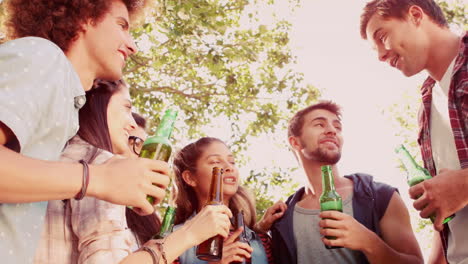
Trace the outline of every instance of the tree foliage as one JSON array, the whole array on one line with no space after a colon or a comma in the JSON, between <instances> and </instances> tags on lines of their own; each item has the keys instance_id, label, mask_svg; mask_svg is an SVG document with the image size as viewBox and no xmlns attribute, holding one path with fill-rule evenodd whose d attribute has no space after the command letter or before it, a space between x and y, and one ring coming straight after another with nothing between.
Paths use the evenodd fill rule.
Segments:
<instances>
[{"instance_id":1,"label":"tree foliage","mask_svg":"<svg viewBox=\"0 0 468 264\"><path fill-rule=\"evenodd\" d=\"M262 24L259 18L259 10L251 9L249 1L242 0L236 1L214 1L200 0L184 1L166 0L152 8L142 26L136 27L133 32L141 51L133 56L126 68L126 80L130 85L135 104L142 114L157 123L160 115L165 108L172 107L179 109L185 127L179 127L177 132L189 137L201 136L200 128L218 117L224 117L226 121L225 126L231 127L233 140L239 151L246 148L246 136L255 136L275 130L280 120L284 119L287 114L301 106L314 100L318 94L317 89L303 83L303 76L291 68L295 61L288 46L290 23L286 21L277 21L271 24Z\"/></svg>"},{"instance_id":2,"label":"tree foliage","mask_svg":"<svg viewBox=\"0 0 468 264\"><path fill-rule=\"evenodd\" d=\"M215 120L230 128L230 147L240 158L240 165L247 159L245 154L248 146L248 140L284 128L291 113L316 100L319 94L318 89L304 83L302 74L293 70L295 59L289 47L289 35L291 24L284 20L264 22L262 18L263 12L257 7L275 4L272 0L257 1L201 0L182 1L166 0L152 8L142 25L132 31L140 50L131 60L126 67L126 79L130 86L134 104L153 124L157 124L163 109L170 107L180 110L178 126L174 138L197 138L204 135L201 128L210 124ZM245 184L255 192L258 213L263 214L264 210L273 203L272 190L280 187L289 194L295 187L285 171L278 168L267 168L259 172L252 171ZM298 4L298 0L290 0L291 9Z\"/></svg>"}]
</instances>

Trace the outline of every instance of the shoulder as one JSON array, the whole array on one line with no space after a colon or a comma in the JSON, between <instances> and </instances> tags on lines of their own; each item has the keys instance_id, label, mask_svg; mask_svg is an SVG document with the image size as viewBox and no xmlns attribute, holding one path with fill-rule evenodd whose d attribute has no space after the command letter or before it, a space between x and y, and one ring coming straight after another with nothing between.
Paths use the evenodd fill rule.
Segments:
<instances>
[{"instance_id":1,"label":"shoulder","mask_svg":"<svg viewBox=\"0 0 468 264\"><path fill-rule=\"evenodd\" d=\"M62 50L54 43L46 39L37 37L25 37L13 40L12 40L0 45L0 56L2 59L2 61L6 59L14 59L12 58L33 62L39 59L44 63L52 59L57 58L62 59L66 59L66 57Z\"/></svg>"},{"instance_id":2,"label":"shoulder","mask_svg":"<svg viewBox=\"0 0 468 264\"><path fill-rule=\"evenodd\" d=\"M368 174L362 173L355 173L355 174L344 176L351 179L352 179L354 183L354 196L357 197L365 196L369 196L375 201L376 205L375 210L377 210L378 215L380 219L385 213L392 197L396 193L398 193L398 189L388 184L381 182L375 181L373 176Z\"/></svg>"},{"instance_id":3,"label":"shoulder","mask_svg":"<svg viewBox=\"0 0 468 264\"><path fill-rule=\"evenodd\" d=\"M94 152L97 154L92 163L93 164L101 164L105 162L114 156L113 154L107 151L97 148L89 143L83 140L80 136L76 135L71 139L69 141L61 156L61 161L70 162L76 162L89 156Z\"/></svg>"}]
</instances>

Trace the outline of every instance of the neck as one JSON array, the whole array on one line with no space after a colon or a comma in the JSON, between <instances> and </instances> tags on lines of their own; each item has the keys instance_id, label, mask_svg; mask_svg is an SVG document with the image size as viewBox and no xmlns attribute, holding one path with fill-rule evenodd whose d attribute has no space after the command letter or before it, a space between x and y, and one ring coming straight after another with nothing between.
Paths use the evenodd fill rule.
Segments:
<instances>
[{"instance_id":1,"label":"neck","mask_svg":"<svg viewBox=\"0 0 468 264\"><path fill-rule=\"evenodd\" d=\"M426 69L429 74L434 80L439 81L441 80L448 68L451 62L454 60L458 53L460 42L460 37L455 34L446 28L441 28L437 26L433 26L432 30L430 42L428 62L426 66Z\"/></svg>"},{"instance_id":2,"label":"neck","mask_svg":"<svg viewBox=\"0 0 468 264\"><path fill-rule=\"evenodd\" d=\"M73 67L77 73L80 79L83 88L86 92L91 89L94 81L96 78L96 74L93 70L97 66L92 64L85 50L80 38L72 43L69 49L66 53L67 58L69 59Z\"/></svg>"},{"instance_id":3,"label":"neck","mask_svg":"<svg viewBox=\"0 0 468 264\"><path fill-rule=\"evenodd\" d=\"M326 165L330 165L325 163L306 159L301 155L302 166L307 178L306 195L320 196L322 192L322 175L321 166ZM342 178L339 173L337 165L332 165L333 177L335 182L335 186L340 186Z\"/></svg>"}]
</instances>

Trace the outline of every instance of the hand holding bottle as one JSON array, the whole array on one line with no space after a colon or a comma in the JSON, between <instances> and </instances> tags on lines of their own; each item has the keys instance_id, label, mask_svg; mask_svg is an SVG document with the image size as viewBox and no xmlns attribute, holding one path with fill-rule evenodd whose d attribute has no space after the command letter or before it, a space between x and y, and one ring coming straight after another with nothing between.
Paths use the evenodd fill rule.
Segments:
<instances>
[{"instance_id":1,"label":"hand holding bottle","mask_svg":"<svg viewBox=\"0 0 468 264\"><path fill-rule=\"evenodd\" d=\"M165 190L169 183L169 167L166 162L139 158L126 159L119 156L115 156L102 165L90 166L90 183L88 189L89 195L99 199L108 201L112 203L132 206L137 213L141 215L146 215L151 214L154 210L153 205L146 200L146 196L149 195L156 197L156 203L158 203L165 197Z\"/></svg>"},{"instance_id":2,"label":"hand holding bottle","mask_svg":"<svg viewBox=\"0 0 468 264\"><path fill-rule=\"evenodd\" d=\"M221 205L216 206L205 206L196 216L189 220L185 222L182 228L186 233L187 239L190 240L193 246L197 245L210 238L219 235L225 238L229 237L230 219L232 216L232 214L228 207Z\"/></svg>"},{"instance_id":3,"label":"hand holding bottle","mask_svg":"<svg viewBox=\"0 0 468 264\"><path fill-rule=\"evenodd\" d=\"M222 259L219 261L213 263L220 264L228 264L234 262L241 262L245 259L251 258L251 254L253 251L249 244L243 242L237 241L239 236L243 233L243 228L239 228L233 232L224 242L223 248Z\"/></svg>"},{"instance_id":4,"label":"hand holding bottle","mask_svg":"<svg viewBox=\"0 0 468 264\"><path fill-rule=\"evenodd\" d=\"M375 234L364 226L351 216L338 211L322 211L319 216L323 219L319 223L320 228L321 226L320 234L324 236L322 239L325 245L332 248L343 247L350 249L363 251L369 247L369 242L371 242ZM329 237L333 237L335 239L329 239Z\"/></svg>"},{"instance_id":5,"label":"hand holding bottle","mask_svg":"<svg viewBox=\"0 0 468 264\"><path fill-rule=\"evenodd\" d=\"M463 170L442 170L437 176L413 186L409 190L410 197L417 200L412 204L416 210L421 211L420 216L426 218L435 215L433 223L436 230L440 232L443 228L444 219L448 219L461 209L468 205L468 192L465 191L468 189L468 169Z\"/></svg>"}]
</instances>

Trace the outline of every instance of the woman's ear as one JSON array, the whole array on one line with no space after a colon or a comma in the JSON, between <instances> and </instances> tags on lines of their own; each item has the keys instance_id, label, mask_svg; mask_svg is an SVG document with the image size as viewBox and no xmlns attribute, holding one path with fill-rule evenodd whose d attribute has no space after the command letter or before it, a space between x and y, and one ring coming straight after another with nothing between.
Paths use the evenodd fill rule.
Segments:
<instances>
[{"instance_id":1,"label":"woman's ear","mask_svg":"<svg viewBox=\"0 0 468 264\"><path fill-rule=\"evenodd\" d=\"M192 187L196 187L197 183L194 179L193 175L192 174L189 170L185 170L182 174L182 177L183 179L188 185Z\"/></svg>"}]
</instances>

